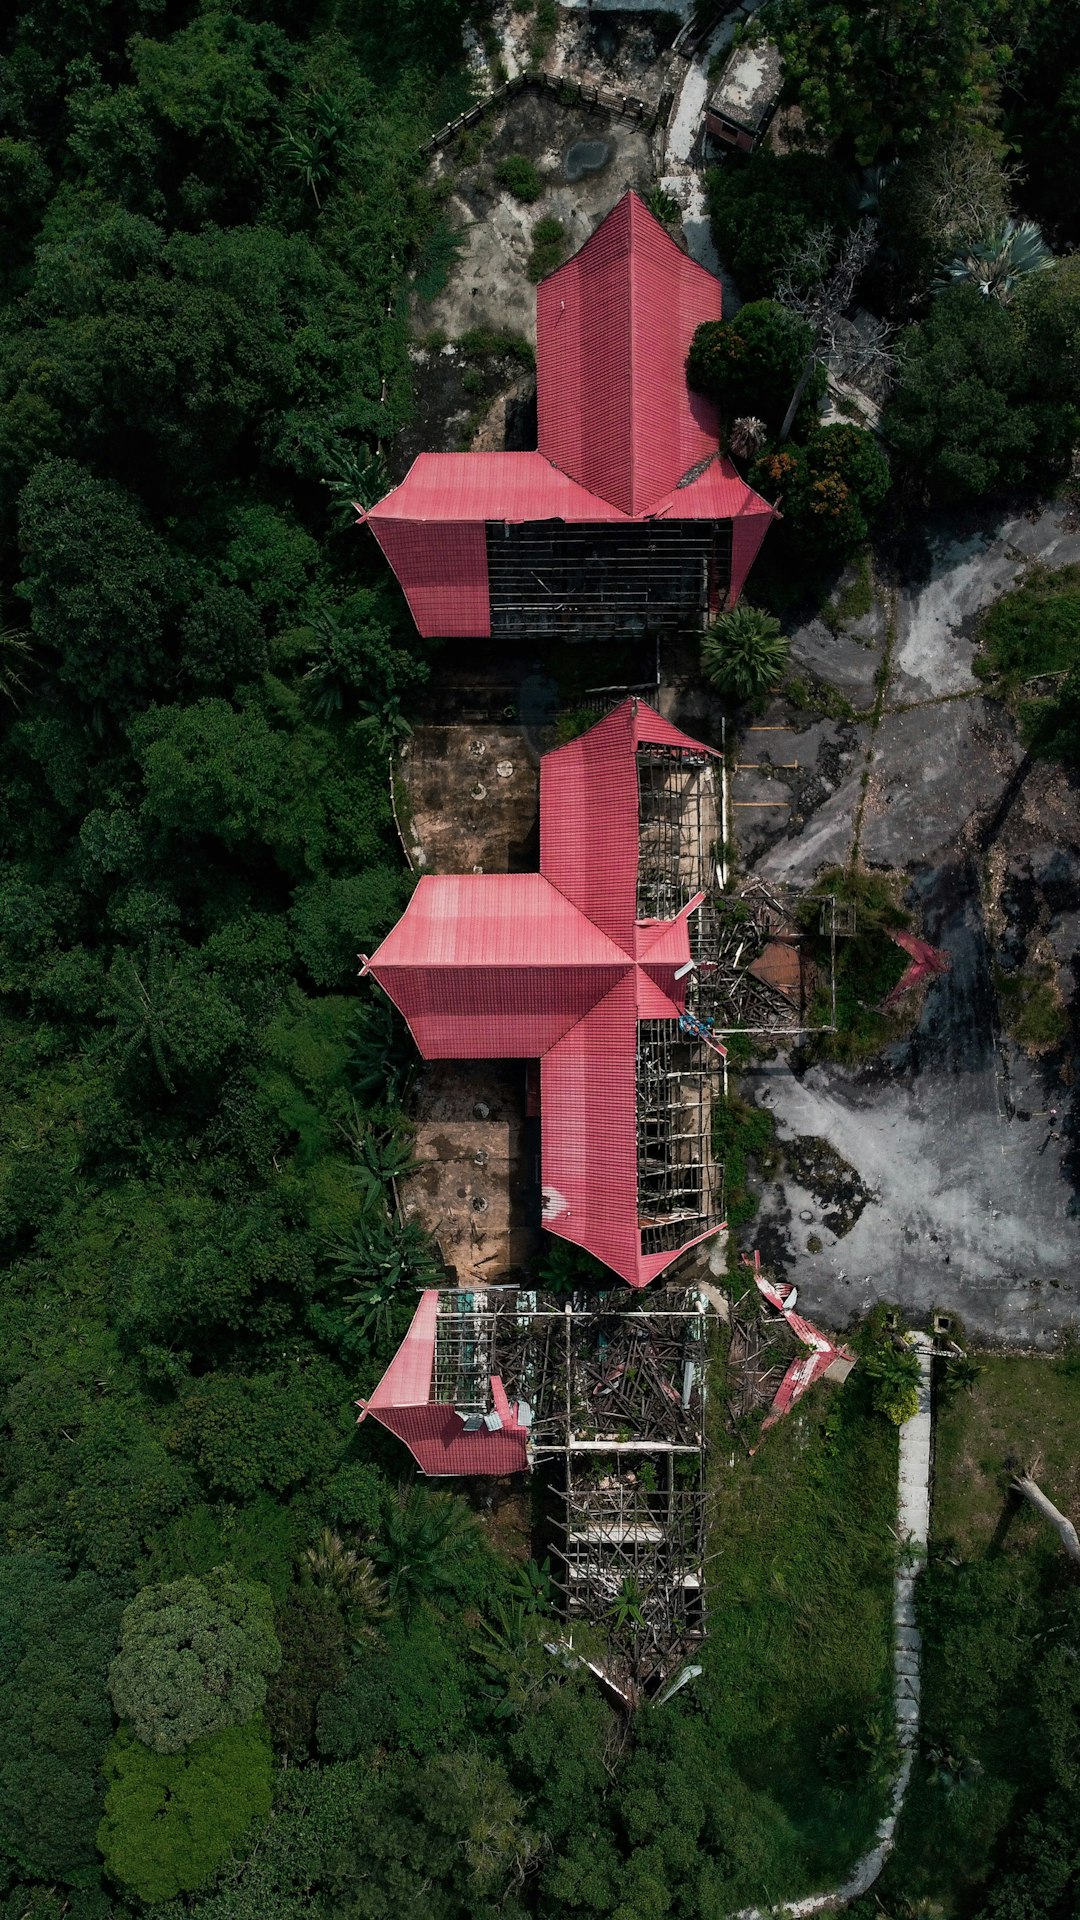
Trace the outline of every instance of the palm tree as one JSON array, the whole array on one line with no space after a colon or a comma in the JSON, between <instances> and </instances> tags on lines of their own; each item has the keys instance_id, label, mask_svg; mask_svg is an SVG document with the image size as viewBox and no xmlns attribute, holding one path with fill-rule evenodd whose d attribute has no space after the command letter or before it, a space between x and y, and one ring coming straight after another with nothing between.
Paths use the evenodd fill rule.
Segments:
<instances>
[{"instance_id":1,"label":"palm tree","mask_svg":"<svg viewBox=\"0 0 1080 1920\"><path fill-rule=\"evenodd\" d=\"M348 1617L352 1626L364 1638L373 1640L375 1623L388 1618L387 1593L371 1559L346 1544L337 1532L326 1528L307 1552L306 1559L316 1583L331 1592Z\"/></svg>"},{"instance_id":2,"label":"palm tree","mask_svg":"<svg viewBox=\"0 0 1080 1920\"><path fill-rule=\"evenodd\" d=\"M683 210L677 198L668 189L656 184L645 198L645 205L652 216L661 224L668 227L682 224Z\"/></svg>"},{"instance_id":3,"label":"palm tree","mask_svg":"<svg viewBox=\"0 0 1080 1920\"><path fill-rule=\"evenodd\" d=\"M390 1106L401 1106L417 1069L417 1053L408 1030L387 999L381 996L362 1005L360 1025L346 1034L352 1048L348 1070L350 1081L366 1105L385 1103Z\"/></svg>"},{"instance_id":4,"label":"palm tree","mask_svg":"<svg viewBox=\"0 0 1080 1920\"><path fill-rule=\"evenodd\" d=\"M754 699L771 691L780 680L788 659L788 643L775 616L744 604L720 615L706 632L702 642L701 662L704 677L722 692L736 699Z\"/></svg>"},{"instance_id":5,"label":"palm tree","mask_svg":"<svg viewBox=\"0 0 1080 1920\"><path fill-rule=\"evenodd\" d=\"M462 1557L477 1538L477 1523L462 1499L450 1493L433 1493L415 1483L409 1490L401 1489L388 1506L383 1520L382 1537L372 1548L372 1558L384 1574L389 1600L407 1618L423 1600L436 1603L453 1589L456 1571Z\"/></svg>"},{"instance_id":6,"label":"palm tree","mask_svg":"<svg viewBox=\"0 0 1080 1920\"><path fill-rule=\"evenodd\" d=\"M1036 224L1030 221L1016 222L1010 217L967 240L944 265L934 287L938 292L957 284L975 285L983 295L1007 304L1021 281L1028 275L1045 270L1053 265L1055 257Z\"/></svg>"}]
</instances>

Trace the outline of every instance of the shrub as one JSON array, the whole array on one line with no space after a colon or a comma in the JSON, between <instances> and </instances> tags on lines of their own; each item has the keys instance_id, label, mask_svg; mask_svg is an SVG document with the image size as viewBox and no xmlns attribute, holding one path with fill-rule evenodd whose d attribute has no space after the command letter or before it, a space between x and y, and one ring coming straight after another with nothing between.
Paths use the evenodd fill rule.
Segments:
<instances>
[{"instance_id":1,"label":"shrub","mask_svg":"<svg viewBox=\"0 0 1080 1920\"><path fill-rule=\"evenodd\" d=\"M695 332L687 362L687 378L691 387L713 398L728 418L751 415L760 417L774 431L778 431L815 341L811 327L785 308L767 299L743 307L732 322L704 322ZM807 383L799 415L812 418L825 389L826 376L823 367L815 366Z\"/></svg>"},{"instance_id":2,"label":"shrub","mask_svg":"<svg viewBox=\"0 0 1080 1920\"><path fill-rule=\"evenodd\" d=\"M554 271L563 261L566 251L566 235L563 223L555 217L548 216L539 220L533 230L531 250L526 263L526 270L530 280L537 283Z\"/></svg>"},{"instance_id":3,"label":"shrub","mask_svg":"<svg viewBox=\"0 0 1080 1920\"><path fill-rule=\"evenodd\" d=\"M513 154L504 158L496 167L495 177L499 185L503 186L519 201L528 204L535 202L546 189L543 177L533 162L523 155Z\"/></svg>"},{"instance_id":4,"label":"shrub","mask_svg":"<svg viewBox=\"0 0 1080 1920\"><path fill-rule=\"evenodd\" d=\"M721 691L737 699L752 699L769 692L780 680L788 659L788 642L777 619L769 613L744 604L720 615L704 635L701 649L702 670L706 678Z\"/></svg>"},{"instance_id":5,"label":"shrub","mask_svg":"<svg viewBox=\"0 0 1080 1920\"><path fill-rule=\"evenodd\" d=\"M98 1841L108 1875L147 1901L162 1901L199 1888L254 1826L265 1822L271 1807L273 1760L265 1729L255 1722L244 1728L230 1728L199 1740L180 1754L166 1755L148 1750L124 1728L117 1733L105 1757L104 1770L108 1784Z\"/></svg>"},{"instance_id":6,"label":"shrub","mask_svg":"<svg viewBox=\"0 0 1080 1920\"><path fill-rule=\"evenodd\" d=\"M801 153L779 156L763 148L742 165L726 164L710 171L707 181L710 211L717 250L744 294L753 301L772 294L790 261L814 231L827 224L842 233L850 223L841 175L833 162L817 154Z\"/></svg>"},{"instance_id":7,"label":"shrub","mask_svg":"<svg viewBox=\"0 0 1080 1920\"><path fill-rule=\"evenodd\" d=\"M874 1408L896 1426L902 1425L918 1411L917 1389L920 1377L920 1364L917 1354L910 1347L899 1348L889 1341L877 1347L863 1362L865 1371L873 1382L872 1401Z\"/></svg>"},{"instance_id":8,"label":"shrub","mask_svg":"<svg viewBox=\"0 0 1080 1920\"><path fill-rule=\"evenodd\" d=\"M682 217L682 209L677 197L661 186L657 185L652 188L644 201L648 210L657 221L668 226L681 225Z\"/></svg>"},{"instance_id":9,"label":"shrub","mask_svg":"<svg viewBox=\"0 0 1080 1920\"><path fill-rule=\"evenodd\" d=\"M752 470L752 482L768 499L783 500L783 535L809 558L820 556L832 564L851 555L866 541L871 521L888 491L890 476L887 462L869 431L854 426L836 424L815 428L802 448L787 446L780 451L762 456Z\"/></svg>"}]
</instances>

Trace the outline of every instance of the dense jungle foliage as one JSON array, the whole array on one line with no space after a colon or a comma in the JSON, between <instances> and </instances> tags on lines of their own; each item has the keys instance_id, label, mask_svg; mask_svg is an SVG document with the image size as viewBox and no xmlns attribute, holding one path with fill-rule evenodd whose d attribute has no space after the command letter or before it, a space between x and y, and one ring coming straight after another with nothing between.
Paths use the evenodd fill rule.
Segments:
<instances>
[{"instance_id":1,"label":"dense jungle foliage","mask_svg":"<svg viewBox=\"0 0 1080 1920\"><path fill-rule=\"evenodd\" d=\"M619 1920L717 1920L740 1903L837 1877L870 1836L885 1794L893 1453L859 1383L762 1448L740 1502L737 1557L700 1684L625 1728L585 1673L544 1652L552 1597L544 1568L510 1561L463 1498L409 1485L400 1448L353 1417L398 1339L431 1251L387 1206L388 1181L408 1163L408 1051L354 972L408 897L389 810L387 754L432 663L348 506L381 488L381 453L409 417L408 294L438 291L456 242L417 148L468 97L460 50L468 0L29 0L0 26L0 549L0 984L0 1722L0 1920L108 1920L152 1906L168 1920L476 1920L592 1914ZM1056 245L1076 238L1060 151L1075 113L1060 63L1077 30L1072 5L1031 30L1027 85L1002 98ZM853 428L816 440L809 426L785 474L792 543L819 544L821 513L860 541L881 500L882 473ZM831 180L806 167L808 219L846 207L868 115L849 100L880 51L861 45L829 96L848 142ZM985 8L972 0L932 63L943 98L986 83ZM906 419L911 445L949 432L926 316L924 365ZM762 204L739 218L773 248L746 275L765 294L784 239ZM794 1542L788 1580L814 1601L791 1625L775 1541ZM888 95L901 122L921 84L904 58ZM1047 320L1072 351L1073 307L1046 296ZM770 315L759 325L763 382L775 372ZM968 338L971 302L950 292L957 337ZM853 1664L843 1638L854 1616L869 1622ZM818 1658L830 1705L812 1713ZM740 1661L755 1661L759 1692L742 1689ZM897 240L894 284L910 270Z\"/></svg>"}]
</instances>

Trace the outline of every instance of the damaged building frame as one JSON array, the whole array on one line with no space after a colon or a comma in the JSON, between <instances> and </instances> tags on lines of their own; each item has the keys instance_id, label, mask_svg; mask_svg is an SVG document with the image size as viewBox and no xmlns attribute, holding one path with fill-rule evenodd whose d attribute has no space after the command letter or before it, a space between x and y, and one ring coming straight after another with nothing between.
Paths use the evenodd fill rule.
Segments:
<instances>
[{"instance_id":1,"label":"damaged building frame","mask_svg":"<svg viewBox=\"0 0 1080 1920\"><path fill-rule=\"evenodd\" d=\"M559 1569L565 1616L603 1628L611 1651L604 1675L627 1697L656 1689L687 1658L703 1635L703 1589L706 1542L705 1415L710 1336L717 1318L703 1290L671 1287L645 1301L629 1289L563 1299L511 1285L473 1291L431 1291L423 1295L410 1333L363 1411L401 1436L425 1473L537 1471L546 1484L550 1545Z\"/></svg>"}]
</instances>

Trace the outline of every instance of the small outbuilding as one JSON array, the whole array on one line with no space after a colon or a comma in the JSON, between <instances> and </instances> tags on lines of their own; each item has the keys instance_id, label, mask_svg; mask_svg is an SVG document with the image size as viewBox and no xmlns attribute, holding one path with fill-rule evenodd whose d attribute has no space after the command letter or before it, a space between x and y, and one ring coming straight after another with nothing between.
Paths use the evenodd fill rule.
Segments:
<instances>
[{"instance_id":1,"label":"small outbuilding","mask_svg":"<svg viewBox=\"0 0 1080 1920\"><path fill-rule=\"evenodd\" d=\"M779 49L773 42L758 41L737 46L730 54L706 108L705 119L706 131L717 143L750 153L755 149L766 131L777 106L783 82L783 65Z\"/></svg>"}]
</instances>

